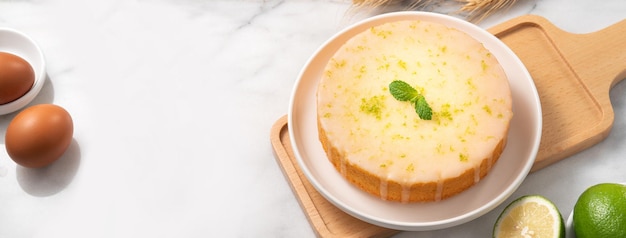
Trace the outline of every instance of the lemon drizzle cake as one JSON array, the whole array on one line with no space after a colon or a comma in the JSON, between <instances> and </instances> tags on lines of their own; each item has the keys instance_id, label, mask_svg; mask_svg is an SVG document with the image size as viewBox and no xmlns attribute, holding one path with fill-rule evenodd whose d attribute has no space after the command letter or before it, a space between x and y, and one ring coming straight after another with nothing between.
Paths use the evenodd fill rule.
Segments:
<instances>
[{"instance_id":1,"label":"lemon drizzle cake","mask_svg":"<svg viewBox=\"0 0 626 238\"><path fill-rule=\"evenodd\" d=\"M510 121L512 117L512 102L510 88L505 74L495 57L479 42L465 33L438 23L422 21L398 21L375 26L353 37L340 47L327 64L317 90L317 114L319 138L329 160L341 175L358 187L382 199L401 202L439 201L464 191L476 183L487 174L504 149ZM397 100L390 92L390 84L395 81L403 81L423 96L433 115L427 119L420 118L414 103Z\"/></svg>"}]
</instances>

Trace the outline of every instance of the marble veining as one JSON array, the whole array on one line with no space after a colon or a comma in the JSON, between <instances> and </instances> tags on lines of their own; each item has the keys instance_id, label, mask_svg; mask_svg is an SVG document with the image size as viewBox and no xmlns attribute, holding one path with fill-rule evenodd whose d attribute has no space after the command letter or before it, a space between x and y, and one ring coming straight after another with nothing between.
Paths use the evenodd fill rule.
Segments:
<instances>
[{"instance_id":1,"label":"marble veining","mask_svg":"<svg viewBox=\"0 0 626 238\"><path fill-rule=\"evenodd\" d=\"M276 162L269 141L269 131L274 121L286 113L292 88L302 66L322 43L348 25L366 17L390 11L406 10L400 6L368 11L355 11L348 0L302 0L296 1L256 0L222 1L218 0L96 1L65 0L35 1L0 1L0 26L16 29L30 35L40 46L46 55L48 76L42 91L31 104L54 103L65 107L74 118L75 128L74 140L67 153L56 163L44 169L30 170L17 166L0 146L0 237L311 237L315 236ZM626 138L626 84L620 83L610 92L616 118L612 133L600 144L529 176L510 199L526 194L541 194L553 200L566 218L579 193L592 184L608 181L626 182L623 143ZM477 24L486 28L524 14L537 14L547 18L566 31L581 33L597 31L625 18L626 4L623 0L588 1L580 0L526 0ZM470 223L439 231L400 233L397 237L488 237L502 206ZM4 134L6 127L16 113L0 116L0 134ZM427 10L458 15L451 6L437 5ZM4 136L0 136L0 144L4 144Z\"/></svg>"}]
</instances>

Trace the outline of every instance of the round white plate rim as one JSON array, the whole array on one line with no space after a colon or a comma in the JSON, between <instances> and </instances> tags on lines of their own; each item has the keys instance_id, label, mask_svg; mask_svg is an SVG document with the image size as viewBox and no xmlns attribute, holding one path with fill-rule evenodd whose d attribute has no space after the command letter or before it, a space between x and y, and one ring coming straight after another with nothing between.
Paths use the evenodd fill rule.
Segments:
<instances>
[{"instance_id":1,"label":"round white plate rim","mask_svg":"<svg viewBox=\"0 0 626 238\"><path fill-rule=\"evenodd\" d=\"M573 222L573 210L569 215L566 221L565 227L566 237L569 238L574 238L577 236L575 236L572 224Z\"/></svg>"},{"instance_id":2,"label":"round white plate rim","mask_svg":"<svg viewBox=\"0 0 626 238\"><path fill-rule=\"evenodd\" d=\"M9 103L0 105L0 115L9 114L22 108L32 101L40 91L44 84L46 75L44 54L41 49L31 37L15 29L4 27L0 27L0 39L5 38L0 43L0 52L7 52L19 56L28 62L32 67L35 73L35 80L33 85L27 93L21 97Z\"/></svg>"},{"instance_id":3,"label":"round white plate rim","mask_svg":"<svg viewBox=\"0 0 626 238\"><path fill-rule=\"evenodd\" d=\"M446 15L424 12L397 12L384 14L367 19L351 26L338 33L323 44L308 61L298 77L293 89L289 105L288 122L290 137L295 157L304 174L311 183L326 199L345 212L360 219L373 224L393 229L414 231L440 229L458 225L474 219L488 212L499 205L515 191L529 172L532 166L537 153L541 136L542 119L541 114L541 107L538 93L529 73L519 58L502 42L494 36L475 25ZM491 200L477 209L458 216L445 219L422 222L407 222L377 217L369 213L356 209L354 205L338 198L337 194L329 192L328 187L321 184L320 179L314 173L307 162L306 155L312 150L318 153L321 146L314 148L305 148L300 140L302 127L297 124L303 120L309 121L303 125L314 125L314 120L303 115L303 111L310 110L315 107L313 98L302 96L304 90L310 94L312 89L306 86L315 88L317 79L312 82L305 80L305 76L309 73L311 64L321 57L330 57L335 51L324 49L329 45L350 37L349 33L357 33L367 26L395 20L396 19L418 19L435 21L459 28L483 43L500 61L504 56L511 65L503 65L510 79L524 78L519 81L512 82L512 91L515 96L520 93L514 90L513 84L522 85L525 89L523 97L525 104L514 101L514 112L521 110L526 113L516 113L512 122L528 119L535 130L528 133L526 138L530 141L529 147L524 151L527 155L520 171L510 184L499 194ZM398 204L390 202L380 201L395 206L411 208L421 208L429 205L417 204ZM440 204L463 195L461 194L454 197L435 204ZM299 107L303 103L314 107ZM511 146L506 146L503 157L507 152ZM324 163L331 165L324 156ZM509 72L507 68L514 68L513 72ZM489 175L482 181L490 179ZM506 162L498 162L496 166L500 164ZM470 190L481 184L480 182Z\"/></svg>"}]
</instances>

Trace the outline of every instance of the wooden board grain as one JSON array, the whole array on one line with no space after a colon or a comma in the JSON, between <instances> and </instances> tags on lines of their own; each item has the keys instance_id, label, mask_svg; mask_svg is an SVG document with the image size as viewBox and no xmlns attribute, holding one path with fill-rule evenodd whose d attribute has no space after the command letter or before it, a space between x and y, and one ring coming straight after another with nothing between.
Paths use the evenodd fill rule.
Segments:
<instances>
[{"instance_id":1,"label":"wooden board grain","mask_svg":"<svg viewBox=\"0 0 626 238\"><path fill-rule=\"evenodd\" d=\"M488 30L499 38L515 52L528 69L538 89L543 111L543 128L540 146L532 171L538 170L592 146L603 140L609 133L614 121L614 115L609 96L610 89L626 77L626 19L598 32L586 34L573 34L560 30L544 18L537 16L527 15L505 22ZM287 116L283 116L273 124L270 137L277 161L316 234L321 237L388 237L399 232L370 224L351 216L334 206L315 190L301 171L292 151L287 124Z\"/></svg>"},{"instance_id":2,"label":"wooden board grain","mask_svg":"<svg viewBox=\"0 0 626 238\"><path fill-rule=\"evenodd\" d=\"M543 126L541 143L535 163L531 170L535 171L592 146L607 137L613 123L614 115L609 96L609 89L626 77L626 19L597 32L586 34L572 34L559 29L544 18L532 15L527 15L510 20L488 30L499 38L512 49L528 69L537 87L543 111Z\"/></svg>"}]
</instances>

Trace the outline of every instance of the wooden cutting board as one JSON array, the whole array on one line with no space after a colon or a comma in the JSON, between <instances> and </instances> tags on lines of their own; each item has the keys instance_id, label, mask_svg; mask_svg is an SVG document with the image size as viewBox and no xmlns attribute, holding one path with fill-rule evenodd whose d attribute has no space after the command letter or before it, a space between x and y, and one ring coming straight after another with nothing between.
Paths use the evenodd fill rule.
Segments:
<instances>
[{"instance_id":1,"label":"wooden cutting board","mask_svg":"<svg viewBox=\"0 0 626 238\"><path fill-rule=\"evenodd\" d=\"M538 153L533 169L535 171L574 154L595 144L607 137L613 124L614 115L609 96L610 88L626 77L626 19L600 31L588 34L573 34L560 30L543 17L528 15L508 21L488 30L499 38L512 49L527 67L536 85L540 97L543 113L543 125L542 136Z\"/></svg>"},{"instance_id":2,"label":"wooden cutting board","mask_svg":"<svg viewBox=\"0 0 626 238\"><path fill-rule=\"evenodd\" d=\"M614 115L609 96L609 91L613 86L626 77L626 19L597 32L586 34L572 34L559 29L542 17L527 15L510 20L488 30L512 49L527 67L536 85L541 100L543 115L543 128L540 146L532 171L538 170L596 144L607 137L613 124ZM271 130L270 139L278 162L316 234L321 237L388 237L399 232L366 223L345 213L333 205L315 190L301 171L292 151L287 124L287 117L284 116L277 120Z\"/></svg>"}]
</instances>

